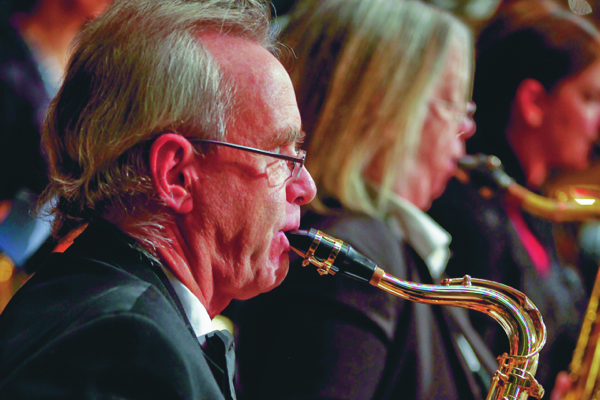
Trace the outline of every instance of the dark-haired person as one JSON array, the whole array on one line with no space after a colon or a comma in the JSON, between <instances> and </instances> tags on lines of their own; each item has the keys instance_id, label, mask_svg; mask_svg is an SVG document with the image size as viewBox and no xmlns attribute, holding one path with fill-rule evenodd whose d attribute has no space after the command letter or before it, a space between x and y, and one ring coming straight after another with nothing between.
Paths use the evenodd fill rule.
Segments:
<instances>
[{"instance_id":1,"label":"dark-haired person","mask_svg":"<svg viewBox=\"0 0 600 400\"><path fill-rule=\"evenodd\" d=\"M231 337L212 328L211 319L234 298L246 299L277 286L287 274L289 245L283 232L299 226L300 207L315 196L315 184L304 167L305 153L297 148L302 138L300 117L289 75L274 56L268 5L256 0L119 0L81 31L62 87L50 107L42 141L49 158L50 182L41 201L53 199L54 231L60 238L77 229L86 228L63 253L54 253L14 296L0 316L0 399L64 398L175 399L234 399Z\"/></svg>"},{"instance_id":2,"label":"dark-haired person","mask_svg":"<svg viewBox=\"0 0 600 400\"><path fill-rule=\"evenodd\" d=\"M467 142L467 153L491 154L499 157L507 171L518 183L538 192L554 170L580 170L588 166L593 143L598 139L600 128L600 34L593 25L555 2L540 0L515 0L504 5L481 33L477 43L477 55L473 97L478 109L476 117L478 135ZM586 303L584 291L578 274L561 264L554 243L551 223L531 216L501 197L483 199L474 188L452 181L443 196L435 202L429 213L454 237L451 246L453 256L448 265L448 273L457 277L467 274L504 283L523 291L539 307L548 331L548 340L541 353L537 376L546 389L551 388L559 371L567 369L580 328ZM504 332L492 321L472 313L473 323L497 354L508 348Z\"/></svg>"}]
</instances>

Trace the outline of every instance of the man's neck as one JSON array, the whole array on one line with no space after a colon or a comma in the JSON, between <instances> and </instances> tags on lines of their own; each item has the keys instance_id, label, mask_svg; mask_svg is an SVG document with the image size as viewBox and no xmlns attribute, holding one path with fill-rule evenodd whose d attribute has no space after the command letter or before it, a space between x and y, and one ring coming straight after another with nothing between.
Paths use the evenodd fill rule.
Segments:
<instances>
[{"instance_id":1,"label":"man's neck","mask_svg":"<svg viewBox=\"0 0 600 400\"><path fill-rule=\"evenodd\" d=\"M169 241L163 246L157 247L156 252L158 257L165 267L169 269L173 274L180 281L197 297L207 310L211 318L219 314L229 303L231 299L216 292L213 273L211 256L216 245L215 243L206 243L206 236L193 238L196 240L188 240L189 235L185 235L178 229L171 226L164 229L165 233Z\"/></svg>"}]
</instances>

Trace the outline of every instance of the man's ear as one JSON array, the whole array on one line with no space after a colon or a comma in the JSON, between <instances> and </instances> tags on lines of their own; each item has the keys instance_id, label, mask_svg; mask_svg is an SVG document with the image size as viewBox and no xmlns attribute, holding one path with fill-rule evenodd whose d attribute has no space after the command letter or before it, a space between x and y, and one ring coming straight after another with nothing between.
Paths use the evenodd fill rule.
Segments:
<instances>
[{"instance_id":1,"label":"man's ear","mask_svg":"<svg viewBox=\"0 0 600 400\"><path fill-rule=\"evenodd\" d=\"M178 134L168 133L157 138L153 143L151 147L149 160L151 177L156 191L163 202L177 213L182 214L189 213L193 208L193 203L192 182L195 176L194 164L195 156L192 146L188 140Z\"/></svg>"},{"instance_id":2,"label":"man's ear","mask_svg":"<svg viewBox=\"0 0 600 400\"><path fill-rule=\"evenodd\" d=\"M521 119L528 125L533 128L538 128L542 125L545 114L544 102L547 96L544 86L539 81L529 78L522 81L518 87L515 96L515 106L520 115Z\"/></svg>"}]
</instances>

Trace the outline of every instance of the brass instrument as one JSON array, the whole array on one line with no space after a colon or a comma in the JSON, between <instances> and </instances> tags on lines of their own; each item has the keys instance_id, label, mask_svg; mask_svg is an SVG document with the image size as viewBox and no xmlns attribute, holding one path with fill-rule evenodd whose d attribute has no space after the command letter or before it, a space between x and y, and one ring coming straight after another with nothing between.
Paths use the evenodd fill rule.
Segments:
<instances>
[{"instance_id":1,"label":"brass instrument","mask_svg":"<svg viewBox=\"0 0 600 400\"><path fill-rule=\"evenodd\" d=\"M591 295L575 350L569 367L570 377L574 383L572 388L563 399L568 400L590 400L600 398L600 384L599 380L600 360L600 348L597 343L600 339L600 325L598 319L598 310L600 295L600 269L599 271Z\"/></svg>"},{"instance_id":2,"label":"brass instrument","mask_svg":"<svg viewBox=\"0 0 600 400\"><path fill-rule=\"evenodd\" d=\"M480 180L474 184L484 187L481 191L484 196L488 196L491 185L493 189L504 191L509 201L513 201L520 205L522 209L538 217L557 222L584 221L600 218L600 191L598 186L583 185L564 187L556 190L551 195L557 199L548 198L538 195L519 185L503 171L500 161L494 156L477 155L465 157L458 165L462 171L457 178L464 180L460 175L468 173L470 179ZM570 377L573 382L573 386L564 399L569 400L585 400L600 399L600 348L597 344L600 340L600 270L599 270L584 318L580 334L569 369Z\"/></svg>"},{"instance_id":3,"label":"brass instrument","mask_svg":"<svg viewBox=\"0 0 600 400\"><path fill-rule=\"evenodd\" d=\"M565 189L557 190L553 195L556 199L545 197L537 194L518 184L504 172L500 161L497 157L478 154L474 156L466 156L458 162L459 170L456 177L461 181L470 180L477 186L481 187L480 192L485 197L491 196L493 189L505 192L509 201L513 201L525 211L540 218L558 222L586 221L592 218L600 218L600 202L594 201L587 203L583 200L591 200L600 199L600 191L598 187L582 185L569 187Z\"/></svg>"},{"instance_id":4,"label":"brass instrument","mask_svg":"<svg viewBox=\"0 0 600 400\"><path fill-rule=\"evenodd\" d=\"M508 336L510 344L510 354L505 353L498 358L499 366L492 380L487 400L524 400L531 396L539 399L543 396L544 390L534 377L538 363L539 352L546 342L546 329L541 316L534 304L522 293L510 287L494 282L467 277L456 279L443 279L440 285L419 284L403 280L388 274L374 263L356 251L346 243L314 229L309 231L298 231L286 233L293 250L305 259L302 265L315 264L320 275L345 275L371 284L401 298L414 302L453 306L471 309L486 313L496 320L504 329Z\"/></svg>"}]
</instances>

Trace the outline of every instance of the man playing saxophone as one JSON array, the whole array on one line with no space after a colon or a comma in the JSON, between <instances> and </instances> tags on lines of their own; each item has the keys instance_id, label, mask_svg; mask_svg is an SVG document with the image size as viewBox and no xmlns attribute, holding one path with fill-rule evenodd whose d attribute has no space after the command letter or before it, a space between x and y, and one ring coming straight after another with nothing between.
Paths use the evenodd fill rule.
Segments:
<instances>
[{"instance_id":1,"label":"man playing saxophone","mask_svg":"<svg viewBox=\"0 0 600 400\"><path fill-rule=\"evenodd\" d=\"M54 197L54 232L62 236L75 229L85 229L64 253L54 253L16 294L0 316L0 398L5 399L235 399L231 336L213 329L210 320L234 298L245 299L276 287L287 274L289 244L283 232L299 227L300 207L315 196L315 184L304 166L305 153L298 148L302 138L300 117L289 75L273 55L274 42L269 29L269 5L257 0L118 0L101 16L90 23L80 34L62 88L50 107L43 138L51 173L45 201Z\"/></svg>"}]
</instances>

